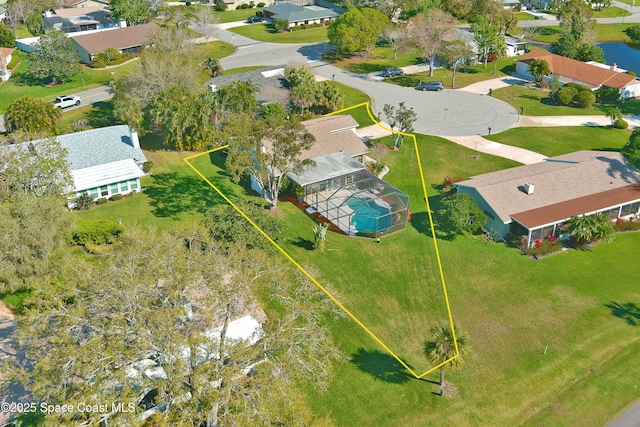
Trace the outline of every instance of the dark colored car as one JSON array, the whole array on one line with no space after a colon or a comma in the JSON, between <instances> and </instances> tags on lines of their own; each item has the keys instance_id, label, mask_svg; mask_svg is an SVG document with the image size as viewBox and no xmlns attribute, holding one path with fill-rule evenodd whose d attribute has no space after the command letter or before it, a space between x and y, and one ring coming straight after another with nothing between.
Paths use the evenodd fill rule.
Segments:
<instances>
[{"instance_id":1,"label":"dark colored car","mask_svg":"<svg viewBox=\"0 0 640 427\"><path fill-rule=\"evenodd\" d=\"M404 74L403 70L398 68L393 67L389 67L382 71L382 76L386 78L389 77L397 76L402 75Z\"/></svg>"},{"instance_id":2,"label":"dark colored car","mask_svg":"<svg viewBox=\"0 0 640 427\"><path fill-rule=\"evenodd\" d=\"M444 89L444 84L440 81L432 81L428 82L425 82L420 84L417 88L418 90L427 91L440 91Z\"/></svg>"},{"instance_id":3,"label":"dark colored car","mask_svg":"<svg viewBox=\"0 0 640 427\"><path fill-rule=\"evenodd\" d=\"M247 23L256 23L263 22L263 17L257 16L251 16L247 19Z\"/></svg>"}]
</instances>

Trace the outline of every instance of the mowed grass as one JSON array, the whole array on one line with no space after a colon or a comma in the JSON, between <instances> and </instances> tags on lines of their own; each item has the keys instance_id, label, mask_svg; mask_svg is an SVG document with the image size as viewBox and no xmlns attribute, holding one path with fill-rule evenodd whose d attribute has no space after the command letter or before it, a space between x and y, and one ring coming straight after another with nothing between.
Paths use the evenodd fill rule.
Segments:
<instances>
[{"instance_id":1,"label":"mowed grass","mask_svg":"<svg viewBox=\"0 0 640 427\"><path fill-rule=\"evenodd\" d=\"M55 86L44 86L41 81L31 78L28 68L27 55L23 52L17 51L13 53L17 64L13 71L13 75L9 81L0 83L0 115L4 112L11 102L23 96L53 100L56 96L64 94L71 94L101 86L107 85L113 81L115 77L128 73L135 67L136 59L121 65L103 69L95 69L83 66L82 74L78 75L61 85ZM232 45L219 41L211 41L208 45L204 44L197 46L199 56L204 59L209 56L220 58L227 56L233 53L235 49Z\"/></svg>"},{"instance_id":2,"label":"mowed grass","mask_svg":"<svg viewBox=\"0 0 640 427\"><path fill-rule=\"evenodd\" d=\"M343 54L335 50L330 51L323 55L323 59L333 65L355 73L363 74L381 71L389 67L401 67L420 64L424 60L413 53L402 53L398 52L395 59L393 51L390 47L372 47L369 52L363 52L359 54Z\"/></svg>"},{"instance_id":3,"label":"mowed grass","mask_svg":"<svg viewBox=\"0 0 640 427\"><path fill-rule=\"evenodd\" d=\"M241 21L246 21L248 17L256 15L256 11L262 11L262 8L254 8L250 9L243 9L223 11L212 10L213 15L217 17L220 23L236 22Z\"/></svg>"},{"instance_id":4,"label":"mowed grass","mask_svg":"<svg viewBox=\"0 0 640 427\"><path fill-rule=\"evenodd\" d=\"M533 127L514 128L501 133L484 137L486 138L504 144L528 149L550 157L585 149L608 150L620 150L628 141L631 131L615 129L608 127L593 127L581 126L579 127L552 127L544 129Z\"/></svg>"},{"instance_id":5,"label":"mowed grass","mask_svg":"<svg viewBox=\"0 0 640 427\"><path fill-rule=\"evenodd\" d=\"M629 324L640 317L637 307L640 297L634 248L640 243L640 233L620 235L612 245L601 244L588 250L563 253L540 260L531 260L503 244L490 242L479 236L449 236L438 241L454 319L470 335L470 351L463 368L446 374L457 390L443 397L435 396L437 373L418 381L348 317L330 324L336 338L348 358L335 363L335 376L326 394L315 393L310 380L311 403L319 415L329 415L341 426L380 425L424 426L441 422L444 416L450 425L534 425L551 424L574 425L587 421L591 425L602 425L633 400L635 380L640 372L634 356L640 349L639 327ZM383 238L381 243L329 233L325 253L311 251L313 220L290 204L280 202L279 208L286 218L286 238L279 243L379 338L418 373L430 367L420 352L430 327L447 319L433 242L431 241L415 154L409 142L400 152L389 152L384 160L392 168L386 180L410 194L413 219L405 231ZM517 165L509 161L484 154L472 161L469 150L438 138L420 136L418 140L432 210L438 207L440 196L434 189L446 175L466 177ZM225 181L222 159L203 155L196 164L208 178ZM227 181L225 191L235 196L244 190Z\"/></svg>"},{"instance_id":6,"label":"mowed grass","mask_svg":"<svg viewBox=\"0 0 640 427\"><path fill-rule=\"evenodd\" d=\"M515 70L515 58L507 58L498 61L495 74L493 73L494 63L488 63L486 69L483 63L457 70L455 81L455 87L460 88L482 81L506 76ZM436 80L442 81L447 88L451 87L453 74L453 71L447 68L435 68L433 76L429 76L429 71L427 71L389 78L384 81L406 87L417 87L422 82Z\"/></svg>"},{"instance_id":7,"label":"mowed grass","mask_svg":"<svg viewBox=\"0 0 640 427\"><path fill-rule=\"evenodd\" d=\"M614 6L610 7L607 7L600 11L594 11L593 18L605 18L616 17L631 16L632 14L628 11L624 9Z\"/></svg>"},{"instance_id":8,"label":"mowed grass","mask_svg":"<svg viewBox=\"0 0 640 427\"><path fill-rule=\"evenodd\" d=\"M624 31L629 27L637 24L631 23L617 23L615 24L596 24L595 29L595 38L594 42L598 43L603 42L611 42L618 41L629 42L631 41ZM556 26L554 27L540 27L536 29L534 39L539 42L550 43L556 41L563 31L561 27Z\"/></svg>"},{"instance_id":9,"label":"mowed grass","mask_svg":"<svg viewBox=\"0 0 640 427\"><path fill-rule=\"evenodd\" d=\"M572 115L600 115L604 114L597 104L592 108L587 109L565 106L559 106L551 99L549 91L521 86L512 85L510 86L494 90L491 95L512 105L518 110L524 106L524 115L539 116Z\"/></svg>"},{"instance_id":10,"label":"mowed grass","mask_svg":"<svg viewBox=\"0 0 640 427\"><path fill-rule=\"evenodd\" d=\"M271 23L260 23L232 28L230 31L250 38L254 40L277 43L312 43L327 40L327 31L326 27L319 27L302 30L279 33L273 28Z\"/></svg>"}]
</instances>

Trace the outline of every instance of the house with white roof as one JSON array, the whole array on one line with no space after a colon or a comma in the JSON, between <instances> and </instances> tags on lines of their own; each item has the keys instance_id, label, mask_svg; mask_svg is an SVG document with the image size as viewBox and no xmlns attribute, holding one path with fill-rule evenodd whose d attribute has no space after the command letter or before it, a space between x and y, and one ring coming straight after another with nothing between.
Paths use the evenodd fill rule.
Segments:
<instances>
[{"instance_id":1,"label":"house with white roof","mask_svg":"<svg viewBox=\"0 0 640 427\"><path fill-rule=\"evenodd\" d=\"M119 125L56 136L56 140L67 150L73 181L73 196L69 198L69 205L73 206L76 198L83 194L89 194L95 201L99 198L108 198L116 194L125 194L141 191L140 178L145 175L141 167L147 160L140 147L137 132L125 125Z\"/></svg>"},{"instance_id":2,"label":"house with white roof","mask_svg":"<svg viewBox=\"0 0 640 427\"><path fill-rule=\"evenodd\" d=\"M459 194L470 194L489 218L486 228L502 238L508 234L525 237L530 245L532 241L552 235L561 239L567 237L568 220L575 216L603 213L612 220L640 213L640 171L618 152L585 150L549 158L542 162L508 169L472 177L455 185Z\"/></svg>"}]
</instances>

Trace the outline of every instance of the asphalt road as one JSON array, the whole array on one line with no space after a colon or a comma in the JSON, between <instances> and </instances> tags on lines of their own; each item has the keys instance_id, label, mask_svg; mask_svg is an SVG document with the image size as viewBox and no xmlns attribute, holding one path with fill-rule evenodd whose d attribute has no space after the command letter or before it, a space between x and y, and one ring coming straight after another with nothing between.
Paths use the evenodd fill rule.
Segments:
<instances>
[{"instance_id":1,"label":"asphalt road","mask_svg":"<svg viewBox=\"0 0 640 427\"><path fill-rule=\"evenodd\" d=\"M405 102L408 107L413 107L419 117L414 125L416 132L433 135L450 136L487 135L490 127L492 133L503 131L509 128L518 121L518 112L508 104L488 96L445 89L441 92L425 92L386 83L373 75L352 73L327 64L321 60L321 55L329 48L327 43L288 45L254 42L239 36L231 38L228 31L220 31L219 38L234 40L238 47L237 53L221 60L222 68L231 68L260 65L271 66L293 66L306 64L316 75L348 85L369 94L372 98L373 109L375 113L381 112L385 103L397 106L399 102Z\"/></svg>"},{"instance_id":2,"label":"asphalt road","mask_svg":"<svg viewBox=\"0 0 640 427\"><path fill-rule=\"evenodd\" d=\"M107 86L103 86L91 89L76 93L70 94L79 96L81 100L81 104L78 106L74 106L63 109L63 114L68 111L74 110L81 107L91 104L109 99L114 95L110 93L110 88ZM0 132L5 132L6 130L4 124L4 116L0 116Z\"/></svg>"},{"instance_id":3,"label":"asphalt road","mask_svg":"<svg viewBox=\"0 0 640 427\"><path fill-rule=\"evenodd\" d=\"M624 412L618 416L611 422L606 427L640 427L640 399L633 404Z\"/></svg>"}]
</instances>

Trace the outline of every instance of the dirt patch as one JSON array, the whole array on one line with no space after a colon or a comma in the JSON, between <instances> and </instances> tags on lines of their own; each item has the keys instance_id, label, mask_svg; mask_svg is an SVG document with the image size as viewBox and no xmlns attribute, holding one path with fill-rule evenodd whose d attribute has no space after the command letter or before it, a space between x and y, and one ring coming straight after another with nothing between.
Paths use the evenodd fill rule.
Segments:
<instances>
[{"instance_id":1,"label":"dirt patch","mask_svg":"<svg viewBox=\"0 0 640 427\"><path fill-rule=\"evenodd\" d=\"M2 322L8 320L14 320L15 318L14 314L11 311L4 303L0 301L0 322Z\"/></svg>"}]
</instances>

